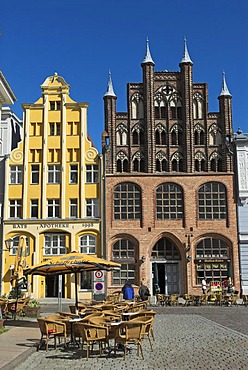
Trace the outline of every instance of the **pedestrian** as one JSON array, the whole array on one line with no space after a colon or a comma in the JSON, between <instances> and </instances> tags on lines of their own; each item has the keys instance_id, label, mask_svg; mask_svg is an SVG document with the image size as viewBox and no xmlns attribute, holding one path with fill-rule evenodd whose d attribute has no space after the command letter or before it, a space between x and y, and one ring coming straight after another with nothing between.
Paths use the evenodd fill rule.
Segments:
<instances>
[{"instance_id":1,"label":"pedestrian","mask_svg":"<svg viewBox=\"0 0 248 370\"><path fill-rule=\"evenodd\" d=\"M134 299L134 290L131 284L127 279L126 281L123 287L122 286L123 299L126 300L130 300Z\"/></svg>"},{"instance_id":2,"label":"pedestrian","mask_svg":"<svg viewBox=\"0 0 248 370\"><path fill-rule=\"evenodd\" d=\"M205 276L202 280L201 285L202 283L202 290L203 294L206 294L207 290L207 285L206 278Z\"/></svg>"},{"instance_id":3,"label":"pedestrian","mask_svg":"<svg viewBox=\"0 0 248 370\"><path fill-rule=\"evenodd\" d=\"M142 301L148 300L149 296L150 296L150 292L148 287L144 284L142 283L144 282L141 282L139 290L139 295Z\"/></svg>"}]
</instances>

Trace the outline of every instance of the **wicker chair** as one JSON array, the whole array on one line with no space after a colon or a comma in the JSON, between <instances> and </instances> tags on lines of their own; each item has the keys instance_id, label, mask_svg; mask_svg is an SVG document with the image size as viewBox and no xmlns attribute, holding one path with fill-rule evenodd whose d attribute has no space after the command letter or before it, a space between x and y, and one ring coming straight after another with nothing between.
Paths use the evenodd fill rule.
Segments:
<instances>
[{"instance_id":1,"label":"wicker chair","mask_svg":"<svg viewBox=\"0 0 248 370\"><path fill-rule=\"evenodd\" d=\"M82 344L81 348L83 352L83 347L86 342L87 350L87 359L89 358L90 354L90 348L92 345L92 349L93 351L93 346L97 341L99 345L100 356L102 353L102 347L103 343L108 345L108 328L104 326L100 325L92 324L88 324L79 322L79 323L74 324L76 329L78 332L82 340Z\"/></svg>"},{"instance_id":2,"label":"wicker chair","mask_svg":"<svg viewBox=\"0 0 248 370\"><path fill-rule=\"evenodd\" d=\"M144 325L144 323L139 321L135 321L131 320L131 321L124 322L117 326L115 334L115 343L114 348L115 354L116 356L116 350L119 344L122 344L124 347L124 361L126 358L126 353L128 345L132 343L136 345L137 347L137 353L138 357L140 352L143 360L144 359L142 347L141 343L142 339L142 329Z\"/></svg>"},{"instance_id":3,"label":"wicker chair","mask_svg":"<svg viewBox=\"0 0 248 370\"><path fill-rule=\"evenodd\" d=\"M37 349L38 351L41 347L44 336L46 340L46 351L48 351L48 343L49 339L54 338L54 347L56 350L57 346L57 342L56 340L59 336L64 338L64 346L66 346L66 339L67 335L66 330L66 324L61 322L56 321L48 320L45 318L39 318L37 319L41 333L41 337L39 345Z\"/></svg>"}]
</instances>

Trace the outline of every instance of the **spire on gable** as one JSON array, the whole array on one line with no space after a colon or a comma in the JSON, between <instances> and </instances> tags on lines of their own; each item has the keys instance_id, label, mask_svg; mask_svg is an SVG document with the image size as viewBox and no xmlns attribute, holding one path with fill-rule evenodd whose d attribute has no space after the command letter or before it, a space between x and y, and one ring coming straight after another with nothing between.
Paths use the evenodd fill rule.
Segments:
<instances>
[{"instance_id":1,"label":"spire on gable","mask_svg":"<svg viewBox=\"0 0 248 370\"><path fill-rule=\"evenodd\" d=\"M116 97L115 93L114 92L112 81L111 74L110 70L109 72L108 84L107 89L107 90L104 96L111 96Z\"/></svg>"},{"instance_id":2,"label":"spire on gable","mask_svg":"<svg viewBox=\"0 0 248 370\"><path fill-rule=\"evenodd\" d=\"M181 61L181 63L190 63L194 64L193 63L190 57L187 46L187 41L185 36L184 41L184 48L183 57Z\"/></svg>"},{"instance_id":3,"label":"spire on gable","mask_svg":"<svg viewBox=\"0 0 248 370\"><path fill-rule=\"evenodd\" d=\"M222 81L222 86L221 91L219 95L220 96L227 96L231 97L233 95L231 95L227 86L226 80L225 77L225 73L223 70Z\"/></svg>"},{"instance_id":4,"label":"spire on gable","mask_svg":"<svg viewBox=\"0 0 248 370\"><path fill-rule=\"evenodd\" d=\"M149 41L147 37L146 46L146 54L142 63L142 64L151 63L154 65L156 64L154 62L151 55L149 45Z\"/></svg>"}]
</instances>

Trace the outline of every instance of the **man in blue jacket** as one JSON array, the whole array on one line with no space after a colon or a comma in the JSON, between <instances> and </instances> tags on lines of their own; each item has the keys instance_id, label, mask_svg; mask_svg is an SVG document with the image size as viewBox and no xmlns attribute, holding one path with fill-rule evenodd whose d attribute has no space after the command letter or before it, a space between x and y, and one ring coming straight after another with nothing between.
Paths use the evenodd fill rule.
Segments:
<instances>
[{"instance_id":1,"label":"man in blue jacket","mask_svg":"<svg viewBox=\"0 0 248 370\"><path fill-rule=\"evenodd\" d=\"M132 300L134 297L134 290L131 284L127 279L126 281L123 287L122 286L123 299L128 300Z\"/></svg>"}]
</instances>

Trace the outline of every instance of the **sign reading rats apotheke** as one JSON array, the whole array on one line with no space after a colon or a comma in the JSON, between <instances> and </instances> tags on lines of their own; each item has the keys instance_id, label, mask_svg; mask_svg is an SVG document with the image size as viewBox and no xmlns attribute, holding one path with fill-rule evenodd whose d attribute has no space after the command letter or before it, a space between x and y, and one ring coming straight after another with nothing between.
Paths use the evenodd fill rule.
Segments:
<instances>
[{"instance_id":1,"label":"sign reading rats apotheke","mask_svg":"<svg viewBox=\"0 0 248 370\"><path fill-rule=\"evenodd\" d=\"M43 229L44 228L62 228L68 229L73 224L65 223L40 223L39 226L39 228ZM13 228L16 229L25 229L29 226L26 224L13 224ZM82 223L82 227L85 228L89 228L94 227L94 224L92 223Z\"/></svg>"}]
</instances>

